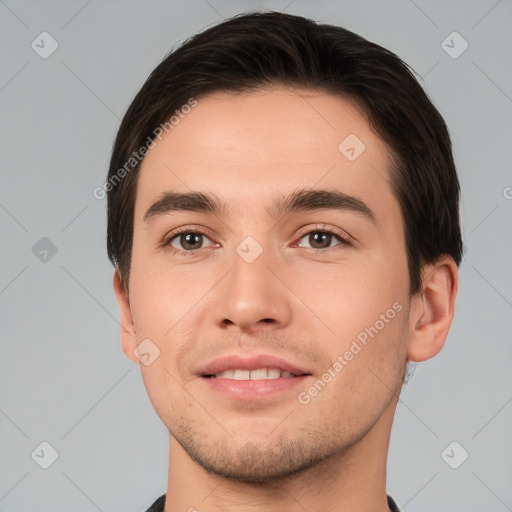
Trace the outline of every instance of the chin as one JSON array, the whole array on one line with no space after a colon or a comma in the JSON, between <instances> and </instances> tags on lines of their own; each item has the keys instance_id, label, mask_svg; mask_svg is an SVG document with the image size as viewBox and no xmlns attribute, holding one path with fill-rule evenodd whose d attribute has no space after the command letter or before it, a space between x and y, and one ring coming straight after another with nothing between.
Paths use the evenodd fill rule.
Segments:
<instances>
[{"instance_id":1,"label":"chin","mask_svg":"<svg viewBox=\"0 0 512 512\"><path fill-rule=\"evenodd\" d=\"M267 484L285 481L305 472L344 450L337 450L333 453L331 444L329 451L316 444L307 443L303 440L294 441L282 436L272 444L263 441L258 444L249 441L238 448L234 447L233 441L227 440L217 444L197 446L182 446L191 458L209 474L233 481L254 484Z\"/></svg>"}]
</instances>

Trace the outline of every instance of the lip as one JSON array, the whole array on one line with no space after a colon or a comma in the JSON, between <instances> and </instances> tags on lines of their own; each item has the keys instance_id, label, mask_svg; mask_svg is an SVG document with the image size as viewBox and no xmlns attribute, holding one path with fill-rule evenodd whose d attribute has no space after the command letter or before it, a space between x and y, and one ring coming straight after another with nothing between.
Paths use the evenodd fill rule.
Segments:
<instances>
[{"instance_id":1,"label":"lip","mask_svg":"<svg viewBox=\"0 0 512 512\"><path fill-rule=\"evenodd\" d=\"M238 353L217 358L205 365L198 372L202 382L206 384L210 390L223 396L231 401L256 401L278 396L293 390L311 376L304 368L278 357L265 354L253 355L249 357L241 357ZM225 370L232 369L254 370L260 368L276 368L282 371L287 371L297 376L291 377L282 377L275 379L247 380L237 380L211 376Z\"/></svg>"},{"instance_id":2,"label":"lip","mask_svg":"<svg viewBox=\"0 0 512 512\"><path fill-rule=\"evenodd\" d=\"M242 357L238 354L231 354L215 359L199 369L198 374L203 377L217 374L225 370L232 369L254 370L262 368L276 368L282 371L287 371L299 376L309 374L306 370L283 359L270 355L264 354L254 355L250 357Z\"/></svg>"},{"instance_id":3,"label":"lip","mask_svg":"<svg viewBox=\"0 0 512 512\"><path fill-rule=\"evenodd\" d=\"M312 375L300 375L302 376L262 380L236 380L224 378L213 378L202 377L201 380L207 385L210 390L223 396L231 402L238 402L268 400L272 397L281 398L287 392L291 392L300 385L303 385L305 380L310 378Z\"/></svg>"}]
</instances>

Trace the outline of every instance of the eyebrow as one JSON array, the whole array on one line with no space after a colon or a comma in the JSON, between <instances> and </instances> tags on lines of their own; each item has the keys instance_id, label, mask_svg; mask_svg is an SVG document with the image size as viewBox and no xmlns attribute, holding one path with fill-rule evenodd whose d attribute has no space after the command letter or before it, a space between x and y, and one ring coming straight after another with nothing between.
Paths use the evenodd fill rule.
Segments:
<instances>
[{"instance_id":1,"label":"eyebrow","mask_svg":"<svg viewBox=\"0 0 512 512\"><path fill-rule=\"evenodd\" d=\"M292 212L320 210L336 210L354 213L361 216L375 224L376 218L372 210L362 201L358 197L351 196L336 190L298 189L287 195L278 196L274 201L271 207L266 209L269 216L276 218ZM164 192L147 210L143 218L145 222L149 222L155 218L168 213L184 211L210 213L223 216L228 216L230 210L225 202L221 201L216 195L197 192L184 193Z\"/></svg>"}]
</instances>

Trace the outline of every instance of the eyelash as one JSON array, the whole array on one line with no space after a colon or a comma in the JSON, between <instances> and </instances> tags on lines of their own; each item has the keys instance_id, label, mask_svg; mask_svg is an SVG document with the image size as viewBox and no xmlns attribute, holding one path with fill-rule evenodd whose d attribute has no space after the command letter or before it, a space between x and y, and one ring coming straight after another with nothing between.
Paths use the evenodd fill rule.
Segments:
<instances>
[{"instance_id":1,"label":"eyelash","mask_svg":"<svg viewBox=\"0 0 512 512\"><path fill-rule=\"evenodd\" d=\"M339 246L350 246L349 237L345 232L330 228L326 228L322 226L318 226L300 234L298 241L299 241L307 235L314 233L319 233L333 235L339 239L340 243L333 247L328 247L323 249L307 248L310 252L318 253L319 252L324 252L329 249ZM200 229L193 229L185 227L186 228L180 228L174 232L161 243L161 247L166 247L176 254L188 256L193 256L197 254L197 252L205 248L186 251L176 248L171 245L171 242L181 234L200 234L209 239L208 235Z\"/></svg>"}]
</instances>

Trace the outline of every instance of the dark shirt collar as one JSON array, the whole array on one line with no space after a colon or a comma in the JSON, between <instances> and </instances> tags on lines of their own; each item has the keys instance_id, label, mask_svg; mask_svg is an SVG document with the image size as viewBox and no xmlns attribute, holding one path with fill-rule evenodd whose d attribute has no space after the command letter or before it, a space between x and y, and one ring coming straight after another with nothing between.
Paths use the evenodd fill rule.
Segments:
<instances>
[{"instance_id":1,"label":"dark shirt collar","mask_svg":"<svg viewBox=\"0 0 512 512\"><path fill-rule=\"evenodd\" d=\"M164 510L165 501L166 495L160 496L146 512L163 512ZM392 498L388 494L387 498L388 502L388 506L391 512L400 512L398 507Z\"/></svg>"},{"instance_id":2,"label":"dark shirt collar","mask_svg":"<svg viewBox=\"0 0 512 512\"><path fill-rule=\"evenodd\" d=\"M400 510L391 496L387 495L388 506L391 512L400 512Z\"/></svg>"}]
</instances>

